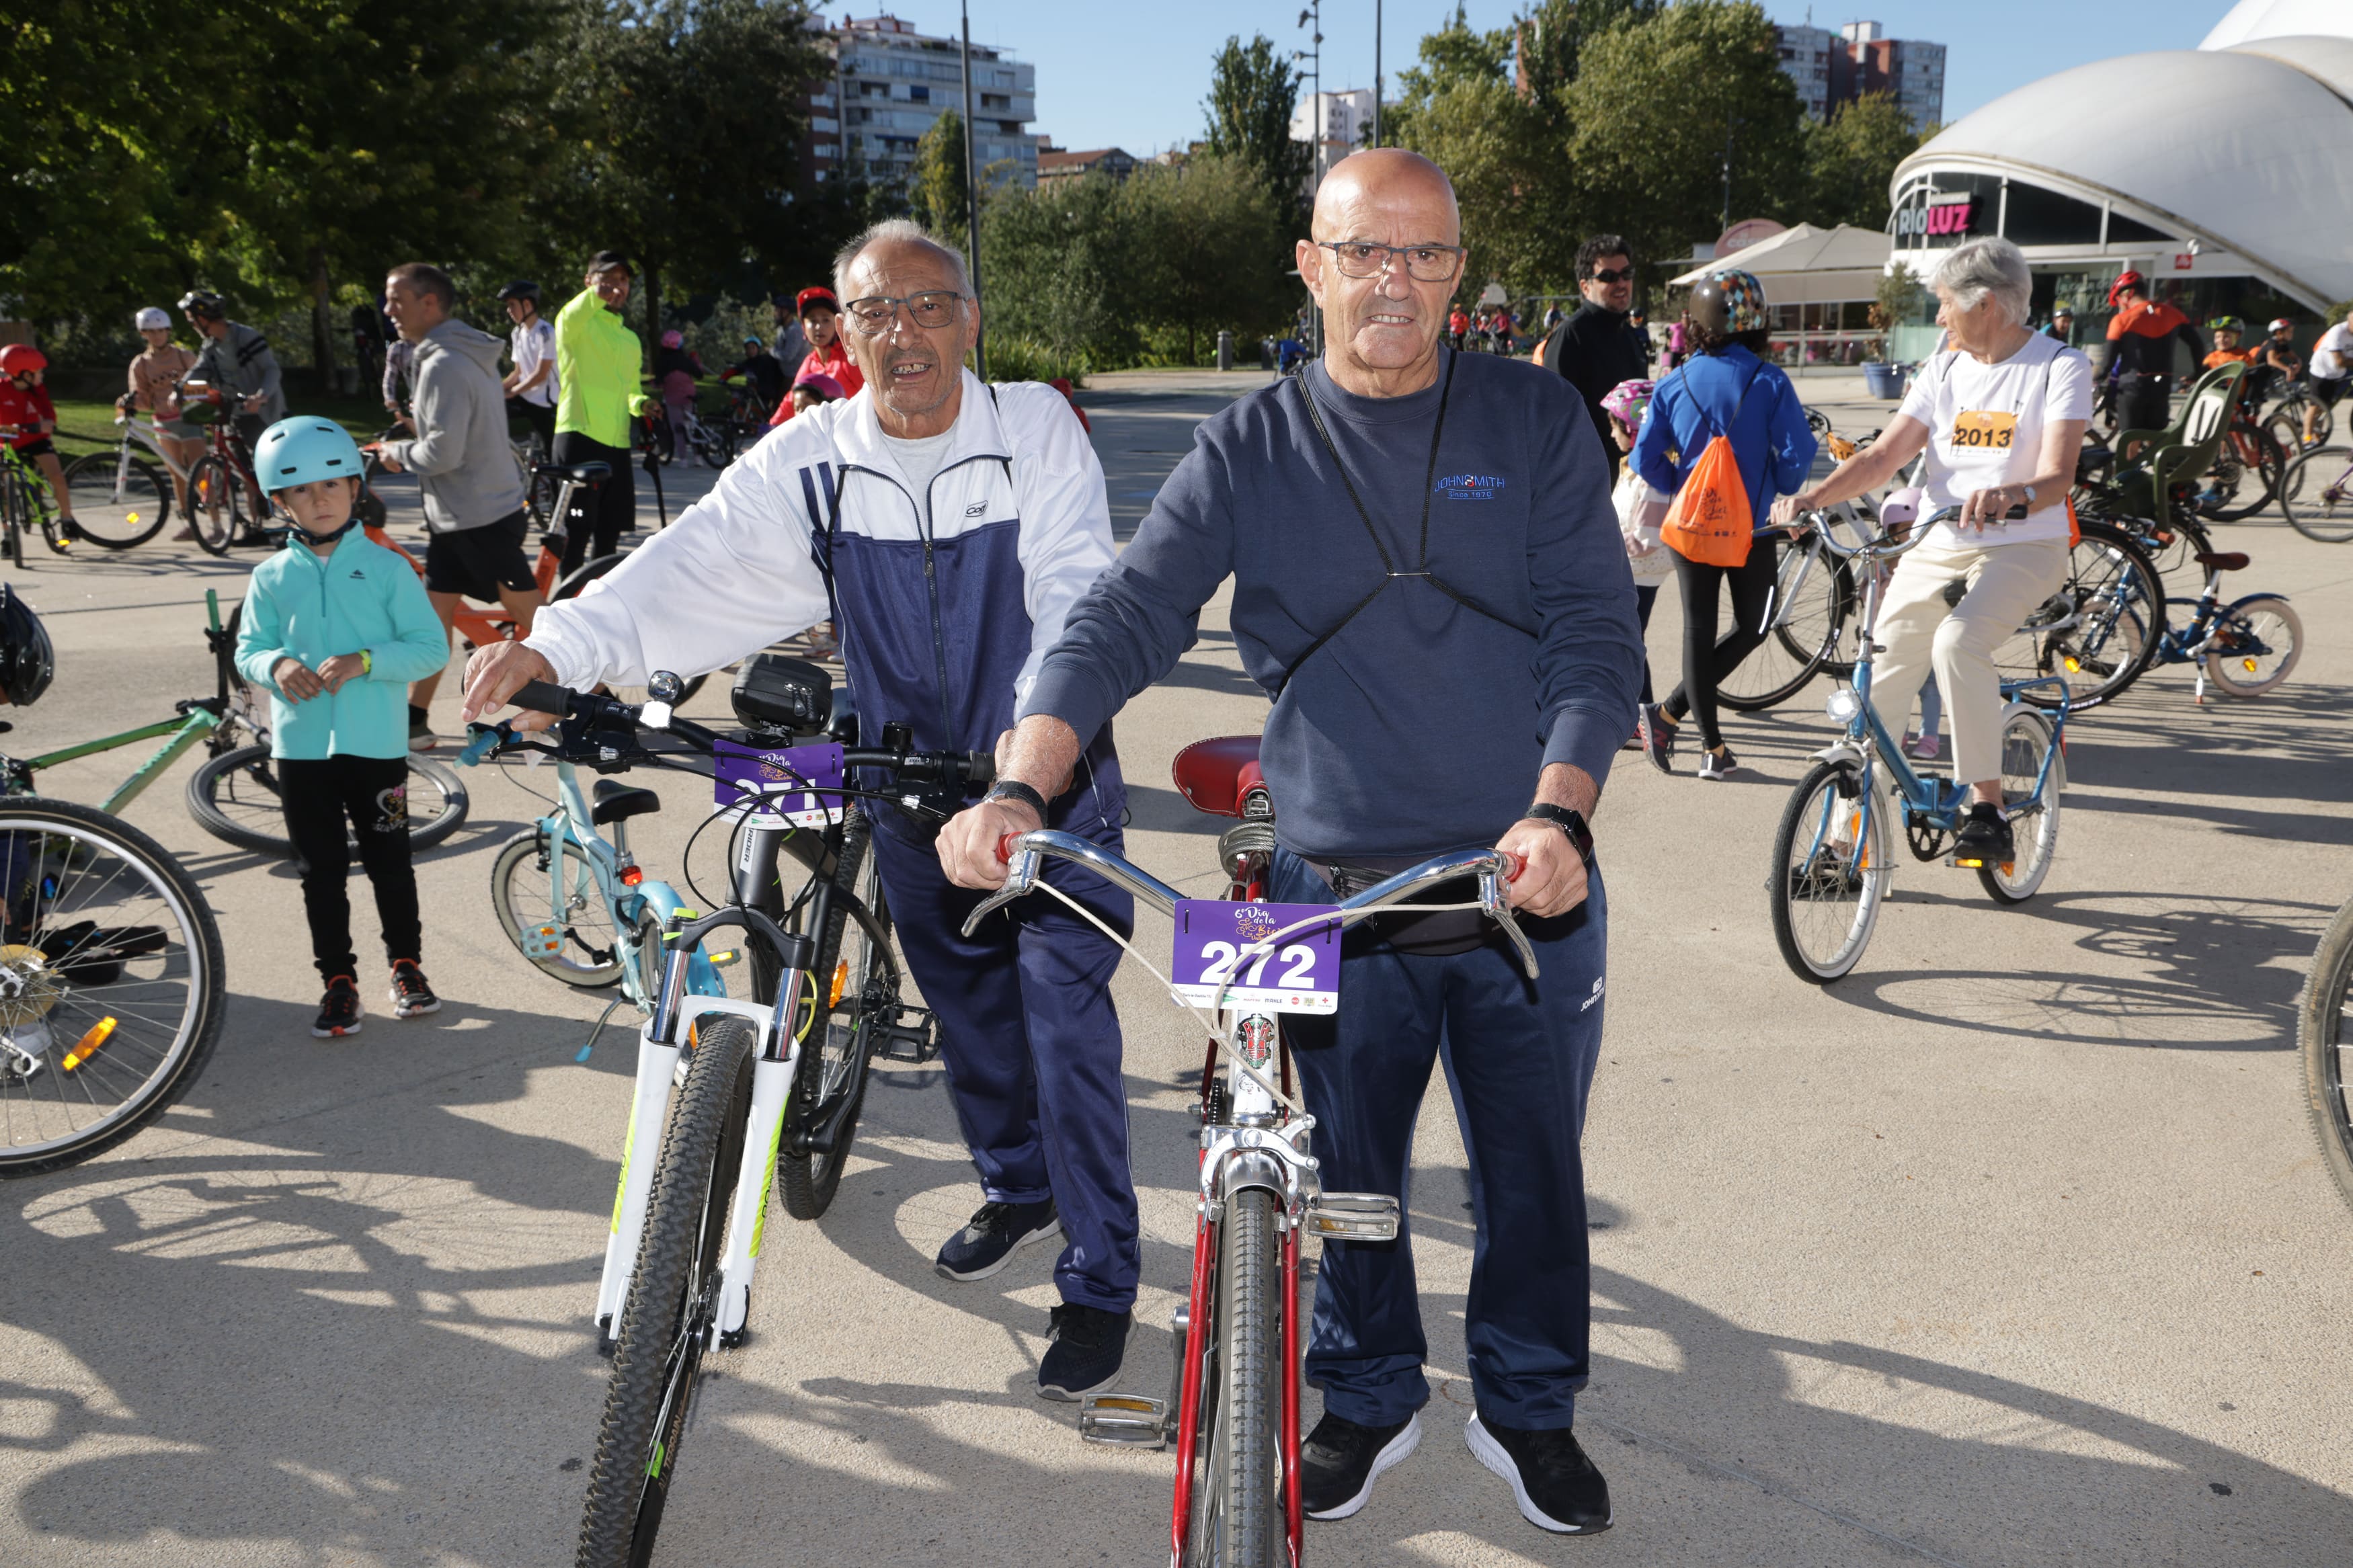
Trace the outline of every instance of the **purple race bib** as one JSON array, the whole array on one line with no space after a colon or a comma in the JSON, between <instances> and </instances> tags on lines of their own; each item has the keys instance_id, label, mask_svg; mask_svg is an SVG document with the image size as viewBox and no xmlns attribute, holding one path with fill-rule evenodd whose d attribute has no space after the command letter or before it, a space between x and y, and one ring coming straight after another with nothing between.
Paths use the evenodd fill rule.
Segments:
<instances>
[{"instance_id":1,"label":"purple race bib","mask_svg":"<svg viewBox=\"0 0 2353 1568\"><path fill-rule=\"evenodd\" d=\"M844 783L843 747L837 742L758 750L722 741L715 755L714 798L722 808L756 800L746 825L761 828L828 826L840 821L842 796L823 793L824 785L838 788Z\"/></svg>"},{"instance_id":2,"label":"purple race bib","mask_svg":"<svg viewBox=\"0 0 2353 1568\"><path fill-rule=\"evenodd\" d=\"M1329 907L1202 900L1180 901L1176 907L1171 979L1179 994L1195 1005L1215 1005L1224 982L1223 1005L1249 1012L1336 1014L1341 946L1338 922ZM1320 917L1317 924L1300 926L1268 948L1242 956L1252 945L1297 922Z\"/></svg>"}]
</instances>

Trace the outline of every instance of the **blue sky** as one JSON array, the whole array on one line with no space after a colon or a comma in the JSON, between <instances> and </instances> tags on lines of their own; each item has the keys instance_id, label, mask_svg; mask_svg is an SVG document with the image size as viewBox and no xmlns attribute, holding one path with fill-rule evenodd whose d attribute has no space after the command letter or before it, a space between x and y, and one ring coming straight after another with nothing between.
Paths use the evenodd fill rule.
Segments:
<instances>
[{"instance_id":1,"label":"blue sky","mask_svg":"<svg viewBox=\"0 0 2353 1568\"><path fill-rule=\"evenodd\" d=\"M1308 31L1294 26L1302 0L971 0L974 38L1004 46L1039 68L1039 130L1073 150L1115 144L1142 155L1199 136L1210 57L1229 35L1264 32L1284 48L1305 46ZM2015 87L2064 68L2119 54L2194 47L2230 7L2230 0L2135 0L2121 7L2085 0L1976 0L1967 7L1919 0L1841 1L1810 7L1815 25L1833 26L1855 18L1879 20L1891 37L1919 37L1947 44L1947 119L1957 117ZM1371 86L1373 72L1373 0L1324 0L1324 84L1327 89ZM1388 78L1412 61L1419 38L1451 15L1454 0L1385 0L1384 64ZM954 35L958 13L946 0L902 0L894 12L927 33ZM1471 0L1467 10L1474 26L1500 27L1523 7L1519 0ZM1767 14L1785 24L1806 21L1808 5L1767 0Z\"/></svg>"}]
</instances>

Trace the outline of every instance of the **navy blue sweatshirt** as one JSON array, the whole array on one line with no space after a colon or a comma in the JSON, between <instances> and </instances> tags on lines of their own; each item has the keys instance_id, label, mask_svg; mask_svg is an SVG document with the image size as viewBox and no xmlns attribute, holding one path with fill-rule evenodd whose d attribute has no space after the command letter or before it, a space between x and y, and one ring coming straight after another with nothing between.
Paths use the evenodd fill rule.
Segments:
<instances>
[{"instance_id":1,"label":"navy blue sweatshirt","mask_svg":"<svg viewBox=\"0 0 2353 1568\"><path fill-rule=\"evenodd\" d=\"M1204 422L1127 549L1074 606L1020 713L1060 717L1086 742L1134 695L1168 673L1197 637L1198 610L1229 574L1236 578L1230 621L1244 668L1274 700L1261 750L1282 844L1299 854L1328 859L1430 855L1491 845L1525 812L1546 763L1572 763L1600 782L1632 727L1643 659L1631 582L1608 490L1608 468L1577 389L1556 374L1495 355L1444 353L1438 385L1398 399L1359 398L1337 388L1321 366L1253 394ZM1310 418L1303 396L1310 389L1381 541L1377 550ZM1463 605L1427 577L1386 575L1423 571L1424 490L1429 490L1426 571L1481 609ZM1430 458L1443 390L1446 409L1433 485Z\"/></svg>"}]
</instances>

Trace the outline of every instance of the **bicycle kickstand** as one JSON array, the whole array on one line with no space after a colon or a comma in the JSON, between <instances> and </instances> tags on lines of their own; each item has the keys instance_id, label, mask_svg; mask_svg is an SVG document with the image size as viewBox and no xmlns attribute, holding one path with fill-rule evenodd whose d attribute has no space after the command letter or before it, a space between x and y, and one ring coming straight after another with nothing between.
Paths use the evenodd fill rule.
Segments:
<instances>
[{"instance_id":1,"label":"bicycle kickstand","mask_svg":"<svg viewBox=\"0 0 2353 1568\"><path fill-rule=\"evenodd\" d=\"M628 998L624 995L617 995L605 1008L593 1028L586 1043L581 1048L575 1057L575 1063L584 1063L588 1060L593 1050L595 1043L613 1014Z\"/></svg>"}]
</instances>

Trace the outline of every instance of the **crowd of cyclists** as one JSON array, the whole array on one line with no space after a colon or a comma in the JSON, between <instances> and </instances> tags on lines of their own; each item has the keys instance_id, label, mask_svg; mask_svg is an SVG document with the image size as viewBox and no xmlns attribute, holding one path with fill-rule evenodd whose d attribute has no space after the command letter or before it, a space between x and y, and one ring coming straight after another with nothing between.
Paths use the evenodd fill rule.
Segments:
<instances>
[{"instance_id":1,"label":"crowd of cyclists","mask_svg":"<svg viewBox=\"0 0 2353 1568\"><path fill-rule=\"evenodd\" d=\"M1773 351L1764 282L1722 268L1691 289L1661 363L1622 237L1596 235L1577 256L1577 308L1529 331L1506 306L1454 304L1464 251L1446 176L1417 156L1384 149L1345 159L1326 180L1298 264L1321 306L1326 353L1216 416L1115 560L1101 464L1063 393L1016 384L985 388L961 368L978 318L961 256L909 223L881 224L842 251L833 281L775 298L776 332L720 370L748 446L711 493L578 598L544 605L522 561L520 500L461 476L444 447L522 435L524 474L604 472L568 522L565 570L614 552L636 522L630 471L647 439L701 454L702 361L672 329L648 348L623 320L635 268L606 250L551 318L536 282L507 285L505 345L453 321L448 275L410 263L353 327L394 428L364 451L329 420L288 416L282 374L265 337L202 289L178 301L197 349L149 307L119 406L191 467L206 439L191 399L222 397L289 548L257 574L237 667L271 695L289 798L326 996L314 1034L358 1029L342 844L348 816L378 889L397 1017L439 1006L419 967L414 885L381 837L398 829L401 752L437 742L415 692L401 731L396 690L446 658L451 603L466 594L505 600L518 632L470 663L465 716L490 718L537 679L580 691L723 668L784 637L828 625L860 705L927 747L993 754L997 777L934 839L889 826L872 843L911 973L947 1026L951 1089L985 1201L939 1247L938 1272L958 1282L994 1277L1028 1244L1060 1240L1040 1396L1079 1399L1118 1376L1141 1269L1116 1020L1105 987L1134 915L1124 897L1071 879L1084 921L1036 896L977 937L960 928L1004 873L1007 836L1054 829L1117 853L1127 801L1109 721L1124 700L1174 666L1201 603L1230 574L1243 662L1271 700L1263 768L1280 800L1270 887L1287 903L1323 904L1441 852L1493 846L1527 874L1511 891L1550 977L1525 988L1494 932L1370 928L1343 955L1368 1017L1303 1027L1302 1079L1329 1173L1396 1187L1441 1029L1475 1027L1510 1074L1451 1066L1481 1205L1482 1258L1467 1323L1479 1408L1465 1438L1534 1525L1565 1534L1609 1528L1609 1489L1571 1433L1587 1361L1581 1129L1599 1035L1605 899L1590 820L1618 751L1673 773L1689 724L1698 780L1739 773L1720 721L1719 689L1767 638L1782 550L1817 514L1871 495L1924 521L1883 592L1872 706L1932 757L1949 721L1952 777L1968 789L1956 851L1991 863L2011 857L1994 651L2067 577L2079 456L2105 405L2115 428L2161 431L2171 416L2179 347L2207 370L2244 362L2254 399L2305 386L2304 441L2353 378L2353 329L2331 327L2303 363L2289 322L2190 321L2127 271L2113 286L2105 375L2073 344L2072 310L2035 324L2025 256L1999 237L1958 245L1929 278L1943 338L1876 438L1817 476L1820 433ZM1419 1440L1422 1344L1411 1269L1331 1242L1306 1364L1326 1410L1299 1455L1307 1516L1347 1518ZM421 475L435 545L421 587L353 531L364 464ZM0 421L63 497L38 351L0 349ZM1440 727L1466 739L1474 801L1431 806L1395 772L1391 737ZM1683 600L1682 679L1658 697L1641 635L1669 574ZM1507 523L1492 550L1430 528L1432 507ZM327 590L329 561L390 575ZM1285 518L1296 531L1237 528L1243 514ZM1350 1072L1395 1076L1378 1097Z\"/></svg>"}]
</instances>

